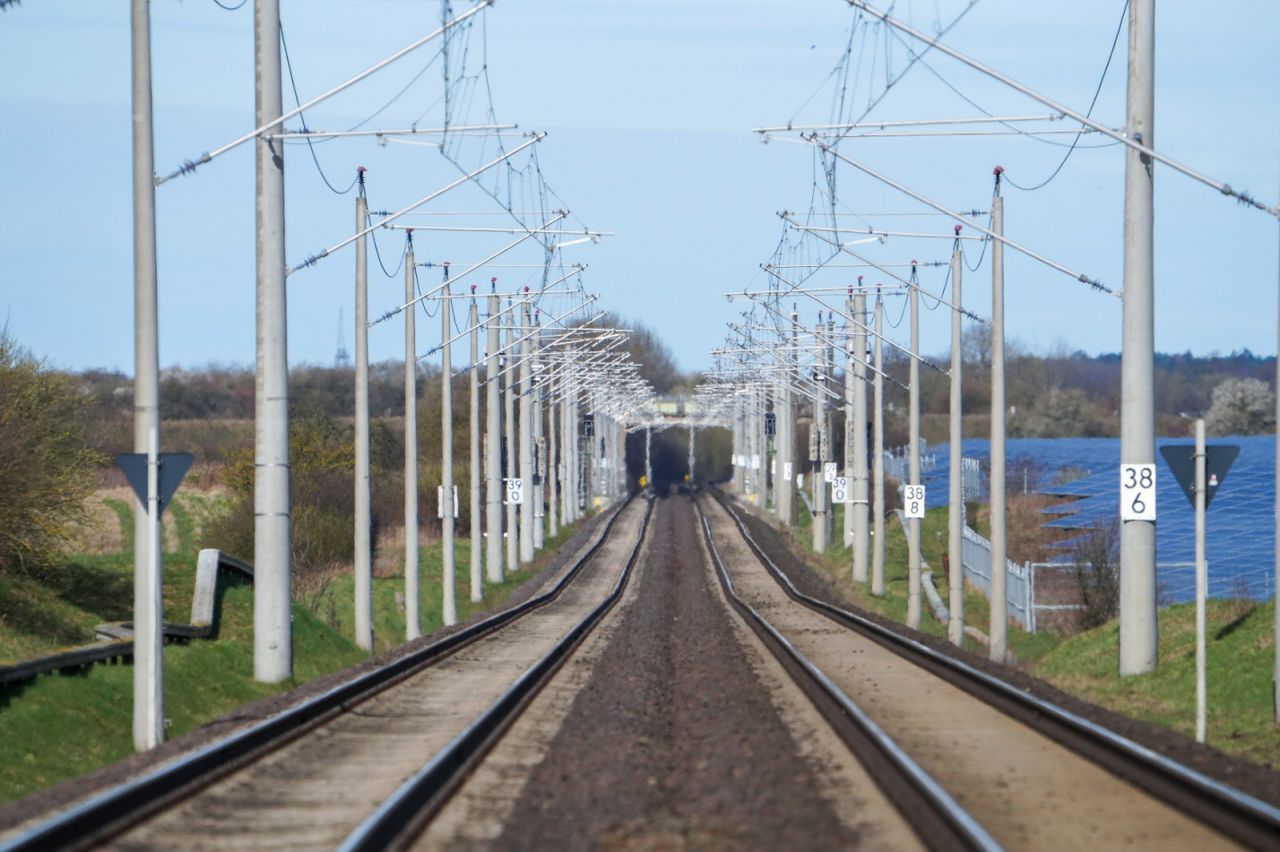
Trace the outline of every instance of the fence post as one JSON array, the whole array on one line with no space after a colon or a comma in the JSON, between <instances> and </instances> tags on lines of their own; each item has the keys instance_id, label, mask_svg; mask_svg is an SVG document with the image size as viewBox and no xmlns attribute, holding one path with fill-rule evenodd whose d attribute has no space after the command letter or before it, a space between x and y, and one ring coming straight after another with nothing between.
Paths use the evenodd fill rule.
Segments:
<instances>
[{"instance_id":1,"label":"fence post","mask_svg":"<svg viewBox=\"0 0 1280 852\"><path fill-rule=\"evenodd\" d=\"M1035 590L1035 567L1032 562L1025 563L1027 574L1027 631L1033 633L1037 632L1035 604L1036 599Z\"/></svg>"}]
</instances>

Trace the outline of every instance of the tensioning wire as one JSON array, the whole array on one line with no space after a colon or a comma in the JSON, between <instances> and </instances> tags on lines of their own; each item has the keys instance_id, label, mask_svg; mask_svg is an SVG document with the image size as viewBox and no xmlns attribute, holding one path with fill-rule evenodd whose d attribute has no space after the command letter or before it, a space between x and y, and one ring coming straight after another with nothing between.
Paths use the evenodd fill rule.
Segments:
<instances>
[{"instance_id":1,"label":"tensioning wire","mask_svg":"<svg viewBox=\"0 0 1280 852\"><path fill-rule=\"evenodd\" d=\"M1009 122L997 121L1000 125L1029 139L1051 146L1087 149L1098 149L1111 147L1121 143L1114 140L1104 143L1085 145L1079 145L1078 142L1067 143L1044 138L1033 131L1028 131ZM962 91L931 65L920 57L919 63L956 95L986 116L992 118L996 116ZM902 35L894 31L893 36L915 55L914 50Z\"/></svg>"},{"instance_id":2,"label":"tensioning wire","mask_svg":"<svg viewBox=\"0 0 1280 852\"><path fill-rule=\"evenodd\" d=\"M346 188L342 190L337 189L326 175L317 157L311 137L306 137L306 141L313 163L323 182L334 194L343 195L349 193L359 180L358 174ZM279 29L279 35L285 63L296 105L301 106L301 102L289 55L282 20ZM304 132L308 129L304 113L298 113Z\"/></svg>"},{"instance_id":3,"label":"tensioning wire","mask_svg":"<svg viewBox=\"0 0 1280 852\"><path fill-rule=\"evenodd\" d=\"M1113 59L1129 6L1129 0L1125 0L1109 53L1102 72L1100 76L1087 112L1086 117L1091 117L1099 97L1110 66ZM1077 147L1079 141L1084 131L1083 126L1080 131L1076 134L1069 148L1055 169L1043 181L1028 187L1020 185L1011 179L1006 170L1003 176L1014 188L1024 191L1035 191L1049 184L1060 172Z\"/></svg>"}]
</instances>

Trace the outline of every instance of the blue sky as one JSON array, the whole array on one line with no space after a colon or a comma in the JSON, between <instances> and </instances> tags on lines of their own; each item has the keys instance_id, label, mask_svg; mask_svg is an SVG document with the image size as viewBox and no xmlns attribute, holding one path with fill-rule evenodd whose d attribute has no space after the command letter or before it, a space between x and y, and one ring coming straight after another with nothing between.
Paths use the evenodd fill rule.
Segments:
<instances>
[{"instance_id":1,"label":"blue sky","mask_svg":"<svg viewBox=\"0 0 1280 852\"><path fill-rule=\"evenodd\" d=\"M470 68L484 43L497 117L550 135L538 146L542 172L579 221L619 235L565 252L567 261L590 264L583 281L608 309L656 327L686 369L702 367L741 307L722 294L765 284L759 269L782 234L777 210L808 208L813 162L803 146L761 142L749 131L759 125L828 119L831 90L820 87L845 46L852 16L840 0L609 0L499 0L471 38ZM7 225L0 233L0 307L17 339L62 366L132 368L128 3L26 0L0 15L0 157L6 166ZM1157 9L1157 148L1274 205L1280 192L1280 118L1274 82L1280 79L1280 4L1264 0L1204 4L1166 0ZM1165 350L1276 352L1277 222L1163 169L1157 174L1157 348ZM246 147L158 189L162 365L251 364L254 338L252 160ZM154 0L153 23L157 168L162 171L252 128L252 11L223 12L210 0ZM952 45L1078 109L1088 106L1123 5L1112 0L1058 4L981 0L947 38ZM1035 193L1006 192L1007 235L1119 288L1123 153L1112 147L1077 151L1055 182ZM438 24L436 0L283 0L283 19L302 97L319 93ZM992 165L1003 164L1019 182L1039 182L1056 164L1063 150L1017 137L859 141L841 149L947 205L986 209ZM1013 255L1007 271L1008 333L1039 349L1063 345L1095 352L1119 350L1120 302ZM368 165L372 206L394 209L444 184L458 173L430 150L362 141L329 142L315 149L330 177L345 186L356 165ZM352 255L347 251L289 279L291 361L332 361L342 308L350 347ZM352 230L352 200L325 190L303 146L288 153L288 258L296 260L340 240ZM422 69L430 47L308 114L311 127L346 127L364 118ZM977 114L919 66L872 113L883 120L964 116ZM937 56L930 64L986 109L1003 114L1039 113L1043 108ZM848 210L906 212L919 206L849 171L840 175L841 199ZM419 236L419 259L472 260L510 238L438 236ZM439 93L438 66L370 126L403 126ZM1115 127L1124 121L1124 37L1094 115ZM893 241L866 250L882 263L942 258L945 242ZM370 313L398 304L403 285L373 265ZM965 304L979 314L989 314L989 272L983 267L965 277ZM399 331L383 324L369 335L373 359L399 358ZM947 320L940 310L923 320L926 351L946 349ZM917 24L955 15L963 0L914 3ZM441 211L482 209L480 194L463 190L433 206ZM876 222L944 230L946 222L927 218ZM436 325L420 322L419 350L439 339ZM527 270L493 270L508 285L527 280ZM381 237L383 250L398 257L399 235ZM926 270L926 287L942 280Z\"/></svg>"}]
</instances>

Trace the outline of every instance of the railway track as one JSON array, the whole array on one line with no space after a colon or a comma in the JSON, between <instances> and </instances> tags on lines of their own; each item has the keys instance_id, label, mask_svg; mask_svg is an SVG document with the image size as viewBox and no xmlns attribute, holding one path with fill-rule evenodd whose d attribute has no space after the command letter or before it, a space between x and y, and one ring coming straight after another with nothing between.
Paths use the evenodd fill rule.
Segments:
<instances>
[{"instance_id":1,"label":"railway track","mask_svg":"<svg viewBox=\"0 0 1280 852\"><path fill-rule=\"evenodd\" d=\"M725 596L869 770L926 844L934 848L1106 848L1120 845L1194 849L1231 847L1274 848L1280 835L1280 810L1178 763L1105 728L868 619L803 593L758 544L736 510L721 496L695 500L706 543Z\"/></svg>"},{"instance_id":2,"label":"railway track","mask_svg":"<svg viewBox=\"0 0 1280 852\"><path fill-rule=\"evenodd\" d=\"M304 848L380 849L405 845L621 596L645 538L652 509L645 500L632 500L615 511L594 539L543 593L448 637L88 799L0 841L0 851L105 846L120 849L185 848Z\"/></svg>"}]
</instances>

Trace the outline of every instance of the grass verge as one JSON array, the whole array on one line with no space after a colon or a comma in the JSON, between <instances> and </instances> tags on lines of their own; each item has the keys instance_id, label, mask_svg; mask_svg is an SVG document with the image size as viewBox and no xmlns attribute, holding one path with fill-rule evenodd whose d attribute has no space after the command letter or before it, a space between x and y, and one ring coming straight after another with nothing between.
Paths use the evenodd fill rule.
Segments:
<instances>
[{"instance_id":1,"label":"grass verge","mask_svg":"<svg viewBox=\"0 0 1280 852\"><path fill-rule=\"evenodd\" d=\"M1114 621L1068 638L1039 661L1033 672L1062 689L1101 706L1193 736L1195 729L1195 604L1180 604L1159 610L1159 667L1152 673L1121 678L1118 674L1118 623ZM1280 728L1274 722L1272 678L1275 660L1274 635L1275 604L1238 600L1209 600L1206 612L1207 743L1225 752L1275 767L1280 766Z\"/></svg>"},{"instance_id":2,"label":"grass verge","mask_svg":"<svg viewBox=\"0 0 1280 852\"><path fill-rule=\"evenodd\" d=\"M293 604L294 678L276 685L253 681L253 588L234 584L225 591L218 639L165 646L165 713L172 739L247 702L278 693L363 661L369 656L352 642L353 582L349 571L334 577L316 593ZM132 665L96 665L74 674L44 675L28 683L0 689L0 801L15 799L123 758L132 753ZM36 575L0 578L0 661L15 661L94 641L93 626L104 621L132 618L132 506L112 500L127 548L117 553L76 555L59 568ZM188 622L194 579L196 529L201 519L217 508L199 493L191 500L174 503L174 535L167 538L164 593L166 620ZM576 525L550 538L536 563L508 576L504 583L487 586L482 602L470 601L469 540L459 539L456 566L459 618L502 605L516 587L530 578L575 531ZM376 578L374 585L376 652L399 645L404 638L403 576ZM424 635L441 627L442 552L438 541L421 549L421 609Z\"/></svg>"}]
</instances>

